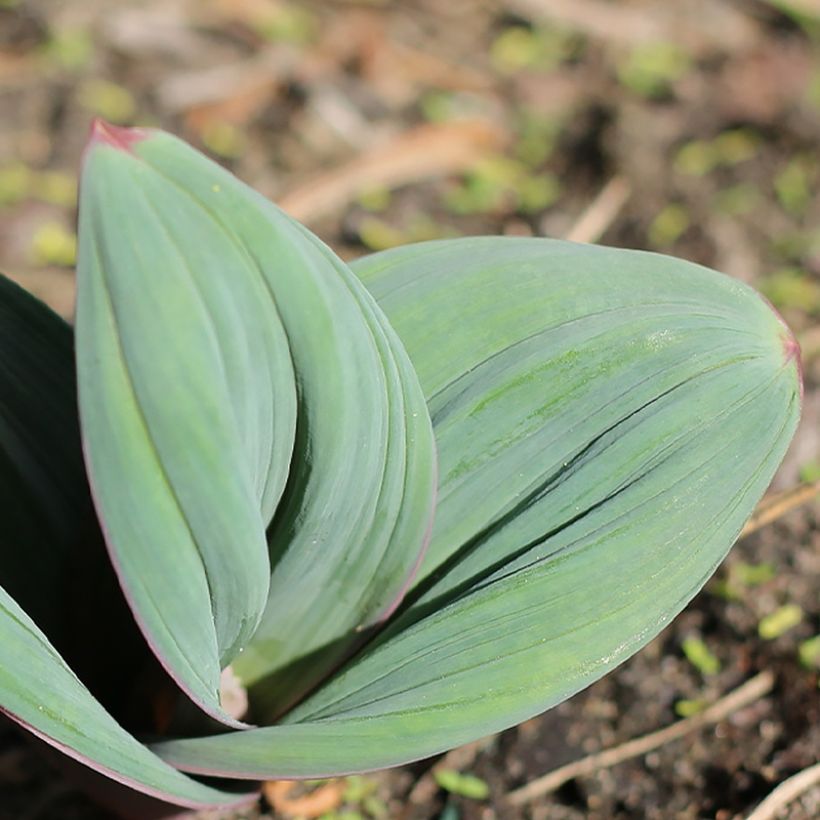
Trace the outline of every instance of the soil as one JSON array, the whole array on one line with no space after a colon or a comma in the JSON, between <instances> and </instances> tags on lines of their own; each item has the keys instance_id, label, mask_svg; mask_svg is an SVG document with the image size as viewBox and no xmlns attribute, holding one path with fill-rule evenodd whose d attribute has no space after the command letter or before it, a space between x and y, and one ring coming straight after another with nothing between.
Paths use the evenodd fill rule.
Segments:
<instances>
[{"instance_id":1,"label":"soil","mask_svg":"<svg viewBox=\"0 0 820 820\"><path fill-rule=\"evenodd\" d=\"M160 125L198 145L292 211L347 258L399 242L457 234L575 235L590 204L598 224L581 238L662 251L715 267L763 289L803 342L806 387L802 425L772 490L820 477L820 2L795 0L806 16L789 15L782 4L750 0L447 0L280 2L273 0L4 0L0 6L0 266L68 317L72 308L76 170L91 117ZM662 635L613 673L552 711L480 744L461 767L489 785L489 799L468 799L439 788L428 774L434 760L371 776L332 817L592 820L610 818L742 818L784 779L816 762L820 745L819 669L806 660L805 642L820 632L820 505L814 501L737 544L716 577ZM772 692L716 724L636 758L576 780L520 809L504 804L507 792L569 761L670 724L693 702L711 702L763 669L776 675ZM102 820L111 818L61 776L10 727L0 727L0 820ZM761 620L786 605L799 608L797 624L774 637L760 637ZM814 787L777 816L798 820L820 817L820 788ZM683 647L693 637L702 642L720 667L690 660ZM271 816L262 804L242 817Z\"/></svg>"}]
</instances>

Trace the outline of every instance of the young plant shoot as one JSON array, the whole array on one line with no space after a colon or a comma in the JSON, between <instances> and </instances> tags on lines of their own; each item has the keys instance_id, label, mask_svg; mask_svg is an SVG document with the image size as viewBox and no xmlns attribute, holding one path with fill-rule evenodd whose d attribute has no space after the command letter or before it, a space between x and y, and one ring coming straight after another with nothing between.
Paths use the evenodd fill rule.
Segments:
<instances>
[{"instance_id":1,"label":"young plant shoot","mask_svg":"<svg viewBox=\"0 0 820 820\"><path fill-rule=\"evenodd\" d=\"M304 227L190 146L159 130L118 128L97 122L86 152L81 182L77 308L74 330L6 278L0 282L0 468L6 501L0 549L0 709L36 736L115 781L182 807L237 806L249 797L188 774L244 779L316 778L403 764L517 724L555 705L596 680L644 646L685 606L721 562L771 480L797 425L800 402L799 352L790 332L759 294L738 281L675 258L543 239L469 238L402 247L346 264ZM228 709L224 682L230 676L248 692L248 713Z\"/></svg>"}]
</instances>

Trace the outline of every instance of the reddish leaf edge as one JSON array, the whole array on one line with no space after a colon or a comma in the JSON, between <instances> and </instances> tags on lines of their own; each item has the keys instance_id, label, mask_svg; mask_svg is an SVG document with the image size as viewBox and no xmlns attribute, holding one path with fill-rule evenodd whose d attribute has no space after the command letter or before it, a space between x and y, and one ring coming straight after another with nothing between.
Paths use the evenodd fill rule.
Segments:
<instances>
[{"instance_id":1,"label":"reddish leaf edge","mask_svg":"<svg viewBox=\"0 0 820 820\"><path fill-rule=\"evenodd\" d=\"M126 582L121 563L117 557L106 523L100 512L99 494L96 490L87 439L82 433L84 427L82 409L79 409L82 450L90 492L108 555L117 577L120 588L138 627L150 649L163 668L185 696L206 715L229 728L239 730L254 728L254 724L249 724L231 717L220 708L212 705L193 692L179 677L161 651L140 614L133 595ZM150 138L156 129L122 127L113 125L96 117L92 122L88 141L83 154L83 165L93 149L106 147L127 152L136 159L142 159L131 149L138 143Z\"/></svg>"},{"instance_id":2,"label":"reddish leaf edge","mask_svg":"<svg viewBox=\"0 0 820 820\"><path fill-rule=\"evenodd\" d=\"M82 450L91 497L97 514L97 518L109 558L123 595L142 635L152 652L168 675L176 684L185 696L205 714L229 728L240 730L255 728L255 724L249 724L231 717L220 708L216 708L204 701L184 684L160 649L143 619L132 593L126 582L121 563L117 556L106 524L99 512L100 508L99 499L91 469L91 461L85 436L81 436ZM82 429L82 412L80 411L81 431Z\"/></svg>"},{"instance_id":3,"label":"reddish leaf edge","mask_svg":"<svg viewBox=\"0 0 820 820\"><path fill-rule=\"evenodd\" d=\"M98 117L93 119L91 124L87 149L96 143L103 143L120 150L133 153L132 146L150 136L150 130L143 128L133 128L117 126Z\"/></svg>"}]
</instances>

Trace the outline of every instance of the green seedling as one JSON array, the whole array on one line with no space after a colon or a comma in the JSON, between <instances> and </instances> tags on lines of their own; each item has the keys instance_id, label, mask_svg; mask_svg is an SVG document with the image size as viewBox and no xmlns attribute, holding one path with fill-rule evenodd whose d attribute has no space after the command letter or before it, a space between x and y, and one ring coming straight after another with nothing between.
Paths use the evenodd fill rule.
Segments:
<instances>
[{"instance_id":1,"label":"green seedling","mask_svg":"<svg viewBox=\"0 0 820 820\"><path fill-rule=\"evenodd\" d=\"M707 707L708 701L701 699L683 699L675 702L675 713L682 718L688 718L700 713Z\"/></svg>"},{"instance_id":2,"label":"green seedling","mask_svg":"<svg viewBox=\"0 0 820 820\"><path fill-rule=\"evenodd\" d=\"M300 46L308 45L315 40L317 32L317 22L314 14L309 10L301 7L295 3L279 3L273 4L268 8L261 6L258 13L252 13L251 26L258 34L268 40Z\"/></svg>"},{"instance_id":3,"label":"green seedling","mask_svg":"<svg viewBox=\"0 0 820 820\"><path fill-rule=\"evenodd\" d=\"M801 642L798 648L799 658L802 665L808 669L820 669L820 634Z\"/></svg>"},{"instance_id":4,"label":"green seedling","mask_svg":"<svg viewBox=\"0 0 820 820\"><path fill-rule=\"evenodd\" d=\"M106 80L90 79L83 83L78 90L78 101L82 107L91 113L101 116L114 123L125 123L133 119L137 110L137 103L131 92L124 87Z\"/></svg>"},{"instance_id":5,"label":"green seedling","mask_svg":"<svg viewBox=\"0 0 820 820\"><path fill-rule=\"evenodd\" d=\"M691 223L690 215L685 207L681 204L671 203L663 208L657 215L650 226L648 232L648 238L651 245L657 248L667 247L677 241L688 229Z\"/></svg>"},{"instance_id":6,"label":"green seedling","mask_svg":"<svg viewBox=\"0 0 820 820\"><path fill-rule=\"evenodd\" d=\"M52 265L62 267L71 267L76 263L77 249L77 236L58 222L49 222L40 226L35 232L32 239L32 256L35 263L42 265Z\"/></svg>"},{"instance_id":7,"label":"green seedling","mask_svg":"<svg viewBox=\"0 0 820 820\"><path fill-rule=\"evenodd\" d=\"M555 149L561 125L560 120L553 118L546 118L537 111L523 111L519 118L519 123L516 129L517 139L514 149L515 158L528 167L535 169L543 165L550 157Z\"/></svg>"},{"instance_id":8,"label":"green seedling","mask_svg":"<svg viewBox=\"0 0 820 820\"><path fill-rule=\"evenodd\" d=\"M255 780L324 778L400 765L500 731L548 709L595 681L651 641L688 602L722 560L770 482L797 427L801 390L796 341L767 303L745 284L684 261L652 254L541 239L467 238L407 245L346 264L300 224L203 155L161 130L119 128L96 122L85 154L80 187L77 309L73 329L11 281L0 277L0 472L6 505L0 538L0 709L41 740L115 782L132 805L137 791L181 807L233 807L256 800Z\"/></svg>"},{"instance_id":9,"label":"green seedling","mask_svg":"<svg viewBox=\"0 0 820 820\"><path fill-rule=\"evenodd\" d=\"M799 156L792 159L779 173L775 178L774 183L776 195L783 208L792 215L798 217L804 214L813 198L813 192L816 182L820 177L820 168L814 159L806 156Z\"/></svg>"},{"instance_id":10,"label":"green seedling","mask_svg":"<svg viewBox=\"0 0 820 820\"><path fill-rule=\"evenodd\" d=\"M361 192L356 199L357 204L367 211L374 213L380 213L386 211L392 200L392 194L389 188L385 186L372 186Z\"/></svg>"},{"instance_id":11,"label":"green seedling","mask_svg":"<svg viewBox=\"0 0 820 820\"><path fill-rule=\"evenodd\" d=\"M762 618L758 625L758 635L765 640L772 640L781 636L801 623L803 619L803 610L797 604L787 604Z\"/></svg>"},{"instance_id":12,"label":"green seedling","mask_svg":"<svg viewBox=\"0 0 820 820\"><path fill-rule=\"evenodd\" d=\"M200 135L203 144L212 154L225 159L234 159L238 157L244 152L246 143L244 133L237 127L230 123L218 121L209 123L204 127Z\"/></svg>"},{"instance_id":13,"label":"green seedling","mask_svg":"<svg viewBox=\"0 0 820 820\"><path fill-rule=\"evenodd\" d=\"M710 586L712 592L727 600L743 600L748 590L755 587L768 582L776 577L776 569L771 563L749 564L742 562L736 562L729 567L725 578L714 579Z\"/></svg>"},{"instance_id":14,"label":"green seedling","mask_svg":"<svg viewBox=\"0 0 820 820\"><path fill-rule=\"evenodd\" d=\"M372 251L384 250L410 243L439 239L452 234L452 230L437 224L425 216L418 215L414 218L409 219L407 225L400 229L395 227L385 220L374 215L368 215L363 218L358 226L359 238L365 247Z\"/></svg>"},{"instance_id":15,"label":"green seedling","mask_svg":"<svg viewBox=\"0 0 820 820\"><path fill-rule=\"evenodd\" d=\"M814 460L800 466L799 476L802 483L808 484L820 481L820 460Z\"/></svg>"},{"instance_id":16,"label":"green seedling","mask_svg":"<svg viewBox=\"0 0 820 820\"><path fill-rule=\"evenodd\" d=\"M718 211L733 216L742 216L753 212L763 200L760 190L753 183L739 183L739 184L722 189L715 194L713 206Z\"/></svg>"},{"instance_id":17,"label":"green seedling","mask_svg":"<svg viewBox=\"0 0 820 820\"><path fill-rule=\"evenodd\" d=\"M675 156L675 166L679 172L696 176L703 176L720 167L731 167L754 158L759 149L759 138L755 133L745 129L734 129L723 132L711 141L697 140L684 144Z\"/></svg>"},{"instance_id":18,"label":"green seedling","mask_svg":"<svg viewBox=\"0 0 820 820\"><path fill-rule=\"evenodd\" d=\"M554 175L548 172L534 174L523 162L507 157L499 156L484 161L465 177L462 183L448 191L445 196L445 203L451 212L461 215L498 212L505 210L516 210L526 214L538 213L558 201L561 191L560 183Z\"/></svg>"},{"instance_id":19,"label":"green seedling","mask_svg":"<svg viewBox=\"0 0 820 820\"><path fill-rule=\"evenodd\" d=\"M94 41L89 32L83 29L62 29L51 32L48 40L43 47L42 54L47 62L64 71L77 71L89 65L94 55Z\"/></svg>"},{"instance_id":20,"label":"green seedling","mask_svg":"<svg viewBox=\"0 0 820 820\"><path fill-rule=\"evenodd\" d=\"M580 46L579 38L573 33L552 27L531 28L524 26L509 26L497 37L491 46L490 55L494 68L502 74L514 74L523 70L550 71L578 53Z\"/></svg>"},{"instance_id":21,"label":"green seedling","mask_svg":"<svg viewBox=\"0 0 820 820\"><path fill-rule=\"evenodd\" d=\"M34 172L26 165L22 163L13 163L0 168L0 206L14 205L24 200L31 194L33 186Z\"/></svg>"},{"instance_id":22,"label":"green seedling","mask_svg":"<svg viewBox=\"0 0 820 820\"><path fill-rule=\"evenodd\" d=\"M688 54L674 43L662 42L651 42L635 46L618 68L618 78L623 85L639 95L650 98L660 97L669 93L673 85L689 71L691 64Z\"/></svg>"},{"instance_id":23,"label":"green seedling","mask_svg":"<svg viewBox=\"0 0 820 820\"><path fill-rule=\"evenodd\" d=\"M761 290L772 302L779 309L797 309L814 316L820 315L820 283L807 272L799 268L787 267L775 271L761 282Z\"/></svg>"},{"instance_id":24,"label":"green seedling","mask_svg":"<svg viewBox=\"0 0 820 820\"><path fill-rule=\"evenodd\" d=\"M373 818L382 818L387 816L388 811L386 806L376 793L377 785L374 780L364 777L355 775L346 779L343 797L345 804L358 806L365 816Z\"/></svg>"},{"instance_id":25,"label":"green seedling","mask_svg":"<svg viewBox=\"0 0 820 820\"><path fill-rule=\"evenodd\" d=\"M20 162L0 168L0 206L16 204L27 199L34 199L61 207L73 206L76 201L77 191L77 181L73 175L58 171L37 171Z\"/></svg>"},{"instance_id":26,"label":"green seedling","mask_svg":"<svg viewBox=\"0 0 820 820\"><path fill-rule=\"evenodd\" d=\"M73 207L77 197L77 179L71 174L58 171L43 171L33 175L31 187L31 193L33 197L49 204L64 208Z\"/></svg>"},{"instance_id":27,"label":"green seedling","mask_svg":"<svg viewBox=\"0 0 820 820\"><path fill-rule=\"evenodd\" d=\"M720 661L711 651L702 639L695 637L689 637L684 640L682 644L682 649L686 658L702 675L707 676L716 674L720 671L721 667Z\"/></svg>"},{"instance_id":28,"label":"green seedling","mask_svg":"<svg viewBox=\"0 0 820 820\"><path fill-rule=\"evenodd\" d=\"M473 775L460 773L454 770L443 769L435 772L435 779L438 785L447 792L475 800L486 800L490 794L489 787L485 781Z\"/></svg>"}]
</instances>

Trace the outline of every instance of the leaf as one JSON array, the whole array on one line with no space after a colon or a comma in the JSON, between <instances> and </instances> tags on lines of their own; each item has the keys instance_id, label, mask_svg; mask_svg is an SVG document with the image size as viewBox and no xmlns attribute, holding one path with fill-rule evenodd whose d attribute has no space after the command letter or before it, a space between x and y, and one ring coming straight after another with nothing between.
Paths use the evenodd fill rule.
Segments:
<instances>
[{"instance_id":1,"label":"leaf","mask_svg":"<svg viewBox=\"0 0 820 820\"><path fill-rule=\"evenodd\" d=\"M166 133L98 127L86 160L82 184L77 339L81 414L94 496L126 594L145 633L170 672L200 706L228 724L216 696L220 667L230 662L245 685L256 683L257 712L274 713L316 683L367 627L388 612L412 573L431 516L434 485L432 433L422 394L409 360L372 300L347 267L307 231L218 166Z\"/></svg>"},{"instance_id":2,"label":"leaf","mask_svg":"<svg viewBox=\"0 0 820 820\"><path fill-rule=\"evenodd\" d=\"M19 286L0 275L0 486L6 501L0 527L0 582L49 633L60 633L64 622L62 589L67 565L77 551L79 541L93 513L85 482L76 409L72 333L67 324Z\"/></svg>"},{"instance_id":3,"label":"leaf","mask_svg":"<svg viewBox=\"0 0 820 820\"><path fill-rule=\"evenodd\" d=\"M147 794L191 808L230 807L243 805L255 799L256 795L239 795L213 789L188 778L164 763L118 725L75 676L35 624L4 590L0 587L0 710L32 733L69 756L114 779Z\"/></svg>"},{"instance_id":4,"label":"leaf","mask_svg":"<svg viewBox=\"0 0 820 820\"><path fill-rule=\"evenodd\" d=\"M170 741L154 748L183 770L265 777L320 776L394 765L427 756L513 725L562 701L606 673L652 639L702 586L729 548L771 479L794 431L800 409L794 340L765 302L743 284L683 262L647 254L541 240L479 239L413 246L372 257L355 266L401 335L428 398L440 452L440 501L429 556L409 597L386 629L330 681L286 716L285 723L232 736Z\"/></svg>"},{"instance_id":5,"label":"leaf","mask_svg":"<svg viewBox=\"0 0 820 820\"><path fill-rule=\"evenodd\" d=\"M490 793L489 787L485 781L473 775L459 773L455 770L445 769L434 772L435 780L440 787L448 792L476 800L484 800L488 798Z\"/></svg>"},{"instance_id":6,"label":"leaf","mask_svg":"<svg viewBox=\"0 0 820 820\"><path fill-rule=\"evenodd\" d=\"M157 174L106 130L98 127L86 156L81 185L80 238L76 332L80 407L89 475L100 517L125 593L146 636L181 686L213 716L231 722L219 709L217 693L220 670L249 639L267 599L269 566L264 529L284 486L295 424L295 394L286 341L273 304L245 252L225 233L208 224L201 206Z\"/></svg>"}]
</instances>

